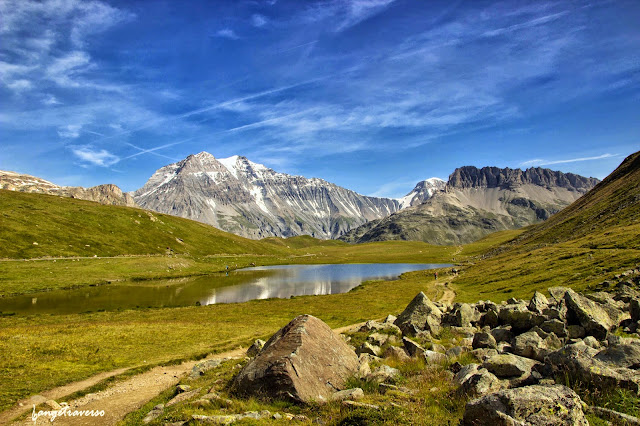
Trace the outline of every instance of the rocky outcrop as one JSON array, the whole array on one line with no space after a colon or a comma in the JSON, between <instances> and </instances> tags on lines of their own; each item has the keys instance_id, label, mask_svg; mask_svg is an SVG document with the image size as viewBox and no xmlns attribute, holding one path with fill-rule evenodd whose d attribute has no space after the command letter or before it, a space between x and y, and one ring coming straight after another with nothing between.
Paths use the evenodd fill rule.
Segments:
<instances>
[{"instance_id":1,"label":"rocky outcrop","mask_svg":"<svg viewBox=\"0 0 640 426\"><path fill-rule=\"evenodd\" d=\"M251 238L261 238L274 236L285 237L308 235L321 239L336 238L366 222L388 216L400 208L399 200L364 196L320 179L294 176L278 172L239 156L219 160L209 153L202 152L157 170L144 186L135 192L134 197L137 203L144 208L207 223L225 231Z\"/></svg>"},{"instance_id":2,"label":"rocky outcrop","mask_svg":"<svg viewBox=\"0 0 640 426\"><path fill-rule=\"evenodd\" d=\"M571 191L578 191L585 192L594 187L600 181L597 179L584 177L570 173L565 173L542 168L530 168L526 170L494 167L484 167L479 169L472 166L457 168L450 176L447 185L447 189L482 188L495 188L510 189L525 185L533 185L550 188L554 187L565 188Z\"/></svg>"},{"instance_id":3,"label":"rocky outcrop","mask_svg":"<svg viewBox=\"0 0 640 426\"><path fill-rule=\"evenodd\" d=\"M233 386L238 394L273 398L300 402L327 401L334 392L342 390L346 379L358 372L359 362L355 352L322 321L310 315L302 315L297 317L271 337L259 354L246 365L234 380Z\"/></svg>"},{"instance_id":4,"label":"rocky outcrop","mask_svg":"<svg viewBox=\"0 0 640 426\"><path fill-rule=\"evenodd\" d=\"M462 167L454 171L450 176L444 191L438 191L421 204L415 204L390 216L355 229L340 239L353 243L392 240L415 240L438 244L462 244L471 242L495 231L519 228L543 221L581 197L598 183L597 179L538 168L523 170L513 169Z\"/></svg>"},{"instance_id":5,"label":"rocky outcrop","mask_svg":"<svg viewBox=\"0 0 640 426\"><path fill-rule=\"evenodd\" d=\"M43 179L28 175L5 171L0 171L0 189L22 192L47 194L92 201L107 205L114 205L134 207L139 207L136 203L131 195L122 191L118 186L111 184L100 185L88 188L81 187L59 186Z\"/></svg>"},{"instance_id":6,"label":"rocky outcrop","mask_svg":"<svg viewBox=\"0 0 640 426\"><path fill-rule=\"evenodd\" d=\"M569 388L562 385L544 386L535 385L521 388L505 390L490 394L470 402L466 406L462 424L470 426L490 425L494 426L535 425L565 425L570 426L589 425L583 411L583 403L577 394Z\"/></svg>"}]
</instances>

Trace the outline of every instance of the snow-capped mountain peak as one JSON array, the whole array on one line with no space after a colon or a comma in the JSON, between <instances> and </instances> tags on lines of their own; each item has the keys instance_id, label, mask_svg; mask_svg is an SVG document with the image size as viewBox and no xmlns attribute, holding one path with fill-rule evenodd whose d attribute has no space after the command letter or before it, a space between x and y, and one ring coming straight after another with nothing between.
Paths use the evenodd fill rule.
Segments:
<instances>
[{"instance_id":1,"label":"snow-capped mountain peak","mask_svg":"<svg viewBox=\"0 0 640 426\"><path fill-rule=\"evenodd\" d=\"M447 182L437 177L433 177L422 181L417 184L412 191L405 196L399 199L401 209L420 204L428 200L436 192L444 190Z\"/></svg>"},{"instance_id":2,"label":"snow-capped mountain peak","mask_svg":"<svg viewBox=\"0 0 640 426\"><path fill-rule=\"evenodd\" d=\"M217 159L209 153L201 152L177 163L166 166L158 170L143 187L133 194L142 207L208 223L226 231L253 238L277 236L311 235L320 238L335 238L369 220L385 217L399 209L399 204L397 200L364 196L320 179L295 176L277 172L265 166L236 155L226 158Z\"/></svg>"}]
</instances>

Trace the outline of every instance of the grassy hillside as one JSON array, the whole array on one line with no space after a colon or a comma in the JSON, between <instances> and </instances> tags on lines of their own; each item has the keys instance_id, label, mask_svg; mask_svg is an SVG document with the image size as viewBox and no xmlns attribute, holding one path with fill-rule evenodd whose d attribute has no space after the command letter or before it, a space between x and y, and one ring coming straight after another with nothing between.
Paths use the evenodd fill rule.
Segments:
<instances>
[{"instance_id":1,"label":"grassy hillside","mask_svg":"<svg viewBox=\"0 0 640 426\"><path fill-rule=\"evenodd\" d=\"M220 231L210 226L189 220L127 207L101 205L93 202L40 194L22 193L0 189L0 258L28 258L64 256L100 257L107 256L161 254L171 253L198 255L223 253L230 254L250 253L261 254L287 251Z\"/></svg>"},{"instance_id":2,"label":"grassy hillside","mask_svg":"<svg viewBox=\"0 0 640 426\"><path fill-rule=\"evenodd\" d=\"M640 153L635 153L627 158L611 175L574 203L545 222L526 229L518 236L476 259L476 263L465 270L456 283L460 300L494 299L501 300L511 297L530 297L534 290L542 290L555 285L569 286L578 289L585 289L606 279L617 273L636 266L640 260Z\"/></svg>"}]
</instances>

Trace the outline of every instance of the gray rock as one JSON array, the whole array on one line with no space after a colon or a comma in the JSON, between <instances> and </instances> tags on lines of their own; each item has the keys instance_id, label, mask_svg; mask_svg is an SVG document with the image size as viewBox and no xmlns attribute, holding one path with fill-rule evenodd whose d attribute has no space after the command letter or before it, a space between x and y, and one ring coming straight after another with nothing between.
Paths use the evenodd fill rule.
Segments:
<instances>
[{"instance_id":1,"label":"gray rock","mask_svg":"<svg viewBox=\"0 0 640 426\"><path fill-rule=\"evenodd\" d=\"M577 318L579 322L585 329L588 335L592 335L600 340L605 339L608 332L615 326L616 326L605 309L595 302L569 289L565 294L565 300L570 313Z\"/></svg>"},{"instance_id":2,"label":"gray rock","mask_svg":"<svg viewBox=\"0 0 640 426\"><path fill-rule=\"evenodd\" d=\"M567 337L567 332L565 322L557 319L551 319L543 322L539 327L546 332L555 334L560 337Z\"/></svg>"},{"instance_id":3,"label":"gray rock","mask_svg":"<svg viewBox=\"0 0 640 426\"><path fill-rule=\"evenodd\" d=\"M517 336L513 347L513 352L517 355L537 360L538 361L544 361L545 356L549 353L560 348L563 344L554 333L546 333L536 327L530 331ZM540 334L547 337L543 338Z\"/></svg>"},{"instance_id":4,"label":"gray rock","mask_svg":"<svg viewBox=\"0 0 640 426\"><path fill-rule=\"evenodd\" d=\"M466 404L462 425L475 426L483 425L500 426L528 425L539 426L565 425L570 426L589 426L582 409L583 403L577 394L569 388L561 385L547 386L534 385L521 388L505 390L490 394L471 401Z\"/></svg>"},{"instance_id":5,"label":"gray rock","mask_svg":"<svg viewBox=\"0 0 640 426\"><path fill-rule=\"evenodd\" d=\"M360 388L351 388L353 389L348 389L334 393L330 398L330 400L335 401L339 401L352 400L350 401L359 400L364 398L364 391Z\"/></svg>"},{"instance_id":6,"label":"gray rock","mask_svg":"<svg viewBox=\"0 0 640 426\"><path fill-rule=\"evenodd\" d=\"M403 337L402 342L405 349L407 353L410 357L417 357L423 354L425 349L417 343L405 337Z\"/></svg>"},{"instance_id":7,"label":"gray rock","mask_svg":"<svg viewBox=\"0 0 640 426\"><path fill-rule=\"evenodd\" d=\"M160 417L164 412L164 404L161 404L154 406L152 410L143 418L142 423L146 424L150 423Z\"/></svg>"},{"instance_id":8,"label":"gray rock","mask_svg":"<svg viewBox=\"0 0 640 426\"><path fill-rule=\"evenodd\" d=\"M380 353L380 347L373 345L368 342L364 342L361 346L357 348L355 352L359 355L362 354L368 354L376 356Z\"/></svg>"},{"instance_id":9,"label":"gray rock","mask_svg":"<svg viewBox=\"0 0 640 426\"><path fill-rule=\"evenodd\" d=\"M567 375L572 378L600 389L612 389L621 387L640 394L640 373L634 370L623 368L613 368L593 356L598 352L582 343L575 344L567 345L561 349L550 353L546 358L546 363L551 366L554 372L563 375Z\"/></svg>"},{"instance_id":10,"label":"gray rock","mask_svg":"<svg viewBox=\"0 0 640 426\"><path fill-rule=\"evenodd\" d=\"M483 348L487 348L496 349L497 345L496 339L488 332L479 332L474 335L472 345L473 349Z\"/></svg>"},{"instance_id":11,"label":"gray rock","mask_svg":"<svg viewBox=\"0 0 640 426\"><path fill-rule=\"evenodd\" d=\"M409 304L396 320L394 324L399 327L403 334L416 336L420 331L429 331L436 334L440 331L440 320L443 314L438 307L421 291Z\"/></svg>"},{"instance_id":12,"label":"gray rock","mask_svg":"<svg viewBox=\"0 0 640 426\"><path fill-rule=\"evenodd\" d=\"M483 326L487 326L491 328L493 328L499 325L499 320L497 307L493 308L495 309L491 309L487 311L487 312L483 314L480 320L480 325Z\"/></svg>"},{"instance_id":13,"label":"gray rock","mask_svg":"<svg viewBox=\"0 0 640 426\"><path fill-rule=\"evenodd\" d=\"M383 324L377 321L372 320L368 320L364 325L362 325L358 331L363 332L367 332L383 330L385 328L385 324Z\"/></svg>"},{"instance_id":14,"label":"gray rock","mask_svg":"<svg viewBox=\"0 0 640 426\"><path fill-rule=\"evenodd\" d=\"M384 345L389 339L390 336L385 334L377 333L373 333L367 337L367 342L371 343L372 345L380 347Z\"/></svg>"},{"instance_id":15,"label":"gray rock","mask_svg":"<svg viewBox=\"0 0 640 426\"><path fill-rule=\"evenodd\" d=\"M500 378L521 377L524 375L529 375L533 367L538 364L536 361L526 358L511 354L499 354L493 356L485 361L482 366Z\"/></svg>"},{"instance_id":16,"label":"gray rock","mask_svg":"<svg viewBox=\"0 0 640 426\"><path fill-rule=\"evenodd\" d=\"M529 310L537 313L542 314L544 310L548 307L549 303L548 299L540 292L536 291L530 302L528 306Z\"/></svg>"},{"instance_id":17,"label":"gray rock","mask_svg":"<svg viewBox=\"0 0 640 426\"><path fill-rule=\"evenodd\" d=\"M528 330L534 326L542 324L545 319L542 315L530 311L525 304L507 304L509 305L502 306L499 312L499 318L501 323L511 325L514 330Z\"/></svg>"},{"instance_id":18,"label":"gray rock","mask_svg":"<svg viewBox=\"0 0 640 426\"><path fill-rule=\"evenodd\" d=\"M608 420L614 424L619 425L617 424L628 426L640 426L640 419L634 416L622 413L612 410L600 407L594 407L589 407L589 411L599 417Z\"/></svg>"},{"instance_id":19,"label":"gray rock","mask_svg":"<svg viewBox=\"0 0 640 426\"><path fill-rule=\"evenodd\" d=\"M309 315L302 315L297 317L271 337L259 355L250 361L234 379L233 388L237 393L261 397L268 395L273 398L305 402L326 400L330 395L343 387L347 379L357 374L360 366L359 359L353 350L321 320Z\"/></svg>"},{"instance_id":20,"label":"gray rock","mask_svg":"<svg viewBox=\"0 0 640 426\"><path fill-rule=\"evenodd\" d=\"M393 325L397 318L396 316L392 315L388 315L383 322L384 322L385 325L389 325L389 324Z\"/></svg>"},{"instance_id":21,"label":"gray rock","mask_svg":"<svg viewBox=\"0 0 640 426\"><path fill-rule=\"evenodd\" d=\"M621 344L617 345L612 345L598 353L595 358L605 363L616 367L636 369L640 369L640 345L636 344Z\"/></svg>"},{"instance_id":22,"label":"gray rock","mask_svg":"<svg viewBox=\"0 0 640 426\"><path fill-rule=\"evenodd\" d=\"M466 352L466 348L461 346L454 346L456 347L449 348L445 353L446 356L451 359L452 358L456 358L460 356L464 353Z\"/></svg>"},{"instance_id":23,"label":"gray rock","mask_svg":"<svg viewBox=\"0 0 640 426\"><path fill-rule=\"evenodd\" d=\"M365 378L369 381L380 383L386 383L395 381L399 377L400 373L397 369L390 367L386 365L381 365L369 375Z\"/></svg>"},{"instance_id":24,"label":"gray rock","mask_svg":"<svg viewBox=\"0 0 640 426\"><path fill-rule=\"evenodd\" d=\"M394 346L390 346L385 349L383 356L385 358L395 358L401 361L408 361L410 358L405 349L398 347Z\"/></svg>"},{"instance_id":25,"label":"gray rock","mask_svg":"<svg viewBox=\"0 0 640 426\"><path fill-rule=\"evenodd\" d=\"M586 336L586 332L585 328L579 325L571 325L567 326L567 337L571 339L577 339L582 338Z\"/></svg>"},{"instance_id":26,"label":"gray rock","mask_svg":"<svg viewBox=\"0 0 640 426\"><path fill-rule=\"evenodd\" d=\"M185 392L180 393L175 396L169 401L166 403L166 407L170 407L171 406L188 400L193 398L199 394L201 388L197 388L197 389Z\"/></svg>"},{"instance_id":27,"label":"gray rock","mask_svg":"<svg viewBox=\"0 0 640 426\"><path fill-rule=\"evenodd\" d=\"M640 321L640 299L634 299L629 302L630 314L632 322L636 322Z\"/></svg>"},{"instance_id":28,"label":"gray rock","mask_svg":"<svg viewBox=\"0 0 640 426\"><path fill-rule=\"evenodd\" d=\"M473 306L469 304L465 303L456 303L453 307L451 312L447 315L446 320L449 325L460 327L471 327L473 323L479 322L481 316L477 309Z\"/></svg>"},{"instance_id":29,"label":"gray rock","mask_svg":"<svg viewBox=\"0 0 640 426\"><path fill-rule=\"evenodd\" d=\"M254 357L259 354L259 353L265 345L265 341L261 340L262 339L258 339L254 341L254 342L247 350L247 356L252 357Z\"/></svg>"},{"instance_id":30,"label":"gray rock","mask_svg":"<svg viewBox=\"0 0 640 426\"><path fill-rule=\"evenodd\" d=\"M437 352L430 350L425 350L422 355L427 363L428 364L430 365L435 364L444 364L447 360L447 356L442 353Z\"/></svg>"},{"instance_id":31,"label":"gray rock","mask_svg":"<svg viewBox=\"0 0 640 426\"><path fill-rule=\"evenodd\" d=\"M454 381L459 387L459 391L471 396L479 396L500 390L502 387L500 380L494 375L484 368L480 368L477 364L470 364L464 367L454 376Z\"/></svg>"},{"instance_id":32,"label":"gray rock","mask_svg":"<svg viewBox=\"0 0 640 426\"><path fill-rule=\"evenodd\" d=\"M557 308L548 308L544 309L542 313L544 317L548 320L554 320L552 319L558 320L564 322L566 318L566 303L565 305L563 301L562 307L561 309Z\"/></svg>"},{"instance_id":33,"label":"gray rock","mask_svg":"<svg viewBox=\"0 0 640 426\"><path fill-rule=\"evenodd\" d=\"M207 360L197 363L192 369L190 373L190 379L196 379L200 377L210 370L217 367L221 364L222 360L218 359L214 359L210 360Z\"/></svg>"},{"instance_id":34,"label":"gray rock","mask_svg":"<svg viewBox=\"0 0 640 426\"><path fill-rule=\"evenodd\" d=\"M510 326L500 326L502 327L497 327L491 330L491 335L495 338L496 342L505 342L512 343L514 340L514 334L512 331Z\"/></svg>"},{"instance_id":35,"label":"gray rock","mask_svg":"<svg viewBox=\"0 0 640 426\"><path fill-rule=\"evenodd\" d=\"M595 349L600 349L601 345L600 344L596 338L592 336L586 336L583 340L584 343L588 346Z\"/></svg>"},{"instance_id":36,"label":"gray rock","mask_svg":"<svg viewBox=\"0 0 640 426\"><path fill-rule=\"evenodd\" d=\"M548 289L548 291L551 296L556 302L560 302L564 300L565 294L569 289L565 287L552 287Z\"/></svg>"}]
</instances>

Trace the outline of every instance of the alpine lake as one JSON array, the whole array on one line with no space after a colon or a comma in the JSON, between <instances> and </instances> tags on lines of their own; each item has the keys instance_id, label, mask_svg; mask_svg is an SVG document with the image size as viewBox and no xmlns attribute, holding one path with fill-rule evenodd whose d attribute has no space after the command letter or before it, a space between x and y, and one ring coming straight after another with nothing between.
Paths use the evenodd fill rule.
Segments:
<instances>
[{"instance_id":1,"label":"alpine lake","mask_svg":"<svg viewBox=\"0 0 640 426\"><path fill-rule=\"evenodd\" d=\"M233 270L223 273L194 277L167 280L127 281L95 286L28 294L0 299L0 313L23 315L46 314L70 314L101 311L114 311L141 308L156 308L245 302L249 300L343 293L347 292L366 281L377 280L394 280L405 272L450 267L450 264L369 263L363 264L278 265L274 266L263 266Z\"/></svg>"}]
</instances>

